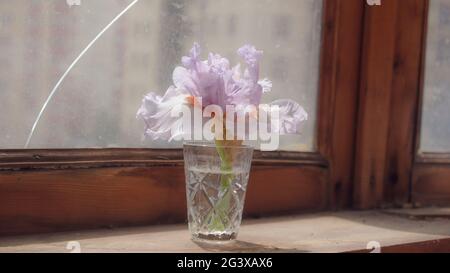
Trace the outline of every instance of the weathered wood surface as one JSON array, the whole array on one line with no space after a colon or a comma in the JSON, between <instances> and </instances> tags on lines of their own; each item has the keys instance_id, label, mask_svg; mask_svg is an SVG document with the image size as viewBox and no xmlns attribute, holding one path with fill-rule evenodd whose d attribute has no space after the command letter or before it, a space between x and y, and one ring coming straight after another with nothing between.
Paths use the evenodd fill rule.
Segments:
<instances>
[{"instance_id":1,"label":"weathered wood surface","mask_svg":"<svg viewBox=\"0 0 450 273\"><path fill-rule=\"evenodd\" d=\"M422 220L415 220L391 215L381 212L369 211L367 212L352 212L324 213L292 217L274 218L246 221L242 227L237 242L227 246L215 247L201 246L190 241L186 225L144 227L113 230L98 230L81 232L2 238L0 240L0 252L71 252L66 248L69 241L79 242L81 252L215 252L219 251L232 252L351 252L355 251L369 252L366 248L368 243L374 241L379 242L382 252L450 252L450 219L437 219L432 221Z\"/></svg>"}]
</instances>

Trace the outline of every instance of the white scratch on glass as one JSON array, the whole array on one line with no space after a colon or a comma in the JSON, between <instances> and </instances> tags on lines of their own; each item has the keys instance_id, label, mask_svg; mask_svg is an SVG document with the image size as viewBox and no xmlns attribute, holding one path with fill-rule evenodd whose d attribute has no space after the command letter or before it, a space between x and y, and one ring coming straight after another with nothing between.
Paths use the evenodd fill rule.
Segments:
<instances>
[{"instance_id":1,"label":"white scratch on glass","mask_svg":"<svg viewBox=\"0 0 450 273\"><path fill-rule=\"evenodd\" d=\"M44 111L61 84L73 68L83 56L100 37L121 17L133 6L140 0L134 0L123 10L107 25L98 33L95 37L83 50L77 57L70 65L59 80L58 80L56 84L50 93L42 107L34 123L26 141L25 148L28 148L32 137Z\"/></svg>"}]
</instances>

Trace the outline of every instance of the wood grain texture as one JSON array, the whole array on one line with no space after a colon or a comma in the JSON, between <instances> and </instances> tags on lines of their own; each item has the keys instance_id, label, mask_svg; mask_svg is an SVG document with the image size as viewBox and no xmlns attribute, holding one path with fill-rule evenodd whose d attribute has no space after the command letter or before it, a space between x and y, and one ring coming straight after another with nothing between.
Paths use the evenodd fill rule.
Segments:
<instances>
[{"instance_id":1,"label":"wood grain texture","mask_svg":"<svg viewBox=\"0 0 450 273\"><path fill-rule=\"evenodd\" d=\"M0 170L17 170L64 169L92 168L99 167L150 166L183 166L183 153L182 149L58 149L54 150L50 149L30 150L0 150ZM305 153L282 151L265 152L259 151L254 151L254 163L262 165L281 165L279 164L316 165L327 166L328 162L323 156L318 153L311 152Z\"/></svg>"},{"instance_id":2,"label":"wood grain texture","mask_svg":"<svg viewBox=\"0 0 450 273\"><path fill-rule=\"evenodd\" d=\"M90 228L183 222L186 218L185 180L183 167L179 166L127 167L57 170L26 171L22 172L0 172L0 235L49 232ZM252 172L247 194L246 208L245 212L247 216L254 217L303 211L323 210L326 205L326 168L310 166L281 167L269 166L254 166Z\"/></svg>"},{"instance_id":3,"label":"wood grain texture","mask_svg":"<svg viewBox=\"0 0 450 273\"><path fill-rule=\"evenodd\" d=\"M364 209L377 207L382 204L383 198L385 171L385 161L387 153L392 86L395 54L396 28L398 8L399 3L404 1L391 0L383 2L382 6L366 6L362 63L362 73L360 87L358 122L355 162L355 185L353 197L355 207Z\"/></svg>"},{"instance_id":4,"label":"wood grain texture","mask_svg":"<svg viewBox=\"0 0 450 273\"><path fill-rule=\"evenodd\" d=\"M432 164L416 163L414 167L412 185L412 200L417 203L423 206L426 205L431 205L450 206L450 165L446 164Z\"/></svg>"},{"instance_id":5,"label":"wood grain texture","mask_svg":"<svg viewBox=\"0 0 450 273\"><path fill-rule=\"evenodd\" d=\"M405 244L396 245L394 246L382 247L381 252L384 253L442 253L446 253L446 254L450 253L450 239L440 239L436 240L432 240L428 241Z\"/></svg>"},{"instance_id":6,"label":"wood grain texture","mask_svg":"<svg viewBox=\"0 0 450 273\"><path fill-rule=\"evenodd\" d=\"M385 184L384 186L385 202L400 206L405 203L410 202L411 175L415 153L415 135L419 111L420 78L422 54L423 50L422 46L425 35L426 1L422 0L409 0L400 2L397 17L395 51L393 69L394 73L391 90L391 102L389 122L389 131L386 164Z\"/></svg>"},{"instance_id":7,"label":"wood grain texture","mask_svg":"<svg viewBox=\"0 0 450 273\"><path fill-rule=\"evenodd\" d=\"M410 219L425 220L446 219L450 220L450 207L427 207L425 208L403 209L393 209L383 210L383 212L403 217Z\"/></svg>"},{"instance_id":8,"label":"wood grain texture","mask_svg":"<svg viewBox=\"0 0 450 273\"><path fill-rule=\"evenodd\" d=\"M357 212L346 212L311 214L299 216L269 218L244 221L239 233L236 243L215 246L198 244L192 242L186 225L157 226L130 228L110 230L95 230L78 232L50 234L35 236L5 237L0 239L0 253L7 252L69 252L66 247L69 241L79 241L82 253L97 252L236 252L289 252L294 253L317 252L370 252L366 248L368 242L376 240L380 243L381 252L450 252L450 220L437 220L433 221L415 220L385 214L379 211Z\"/></svg>"},{"instance_id":9,"label":"wood grain texture","mask_svg":"<svg viewBox=\"0 0 450 273\"><path fill-rule=\"evenodd\" d=\"M356 119L360 70L360 55L362 43L362 30L364 3L358 0L331 0L326 2L324 20L324 26L322 38L324 46L322 51L321 74L321 83L319 105L319 114L320 118L318 124L319 131L318 136L318 150L329 159L330 167L329 196L330 207L334 209L350 207L352 202L352 185L355 142Z\"/></svg>"},{"instance_id":10,"label":"wood grain texture","mask_svg":"<svg viewBox=\"0 0 450 273\"><path fill-rule=\"evenodd\" d=\"M424 32L426 23L427 0L393 0L384 2L382 6L374 7L366 6L362 71L359 107L359 112L355 174L355 190L354 194L355 206L359 208L373 208L383 206L400 206L410 201L411 176L415 152L415 135L419 111L420 79L423 49Z\"/></svg>"}]
</instances>

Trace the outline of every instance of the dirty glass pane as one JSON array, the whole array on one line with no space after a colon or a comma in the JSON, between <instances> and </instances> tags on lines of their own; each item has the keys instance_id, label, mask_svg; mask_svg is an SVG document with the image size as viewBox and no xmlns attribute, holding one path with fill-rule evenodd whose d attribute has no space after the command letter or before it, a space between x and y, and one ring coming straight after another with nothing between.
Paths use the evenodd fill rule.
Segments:
<instances>
[{"instance_id":1,"label":"dirty glass pane","mask_svg":"<svg viewBox=\"0 0 450 273\"><path fill-rule=\"evenodd\" d=\"M430 0L428 31L425 70L425 78L422 117L420 152L450 152L450 51L450 0Z\"/></svg>"},{"instance_id":2,"label":"dirty glass pane","mask_svg":"<svg viewBox=\"0 0 450 273\"><path fill-rule=\"evenodd\" d=\"M105 31L79 59L58 86L35 128L28 148L159 147L180 147L180 143L168 143L164 141L142 141L143 124L134 117L144 95L149 91L164 92L171 83L171 72L196 40L208 51L215 51L237 62L235 50L246 42L266 51L261 74L273 80L273 92L265 97L266 102L279 98L293 98L304 106L311 116L302 136L290 136L282 139L282 150L310 151L315 149L316 102L317 98L322 1L313 0L141 0L131 7ZM0 148L24 148L31 129L42 107L57 83L87 45L119 14L134 1L128 0L0 0Z\"/></svg>"}]
</instances>

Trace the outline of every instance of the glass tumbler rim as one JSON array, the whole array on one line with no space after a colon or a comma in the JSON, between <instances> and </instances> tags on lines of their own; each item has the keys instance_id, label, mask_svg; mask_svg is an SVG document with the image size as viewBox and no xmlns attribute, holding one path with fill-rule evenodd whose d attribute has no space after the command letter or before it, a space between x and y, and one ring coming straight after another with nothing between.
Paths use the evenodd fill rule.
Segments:
<instances>
[{"instance_id":1,"label":"glass tumbler rim","mask_svg":"<svg viewBox=\"0 0 450 273\"><path fill-rule=\"evenodd\" d=\"M183 147L185 148L189 147L194 148L198 148L202 147L207 148L216 148L217 144L216 146L215 142L201 141L189 141L183 143ZM252 150L255 149L251 146L246 144L242 144L240 145L221 145L221 147L229 149Z\"/></svg>"}]
</instances>

